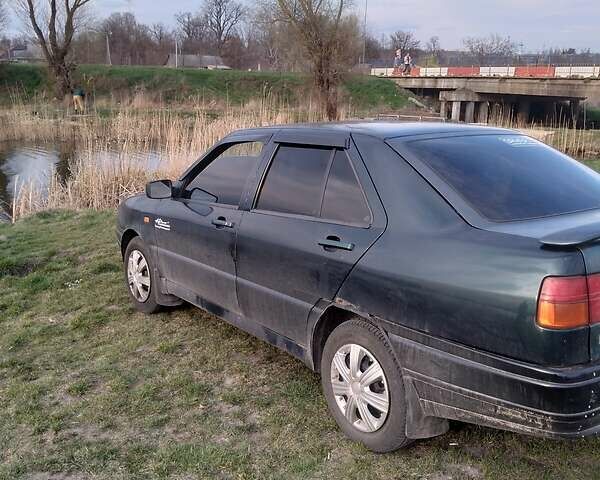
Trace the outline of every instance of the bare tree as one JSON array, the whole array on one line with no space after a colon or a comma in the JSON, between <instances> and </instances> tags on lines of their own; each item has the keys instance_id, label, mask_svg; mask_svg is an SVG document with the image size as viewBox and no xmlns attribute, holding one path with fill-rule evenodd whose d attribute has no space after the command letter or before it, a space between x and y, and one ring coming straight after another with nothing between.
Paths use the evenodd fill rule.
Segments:
<instances>
[{"instance_id":1,"label":"bare tree","mask_svg":"<svg viewBox=\"0 0 600 480\"><path fill-rule=\"evenodd\" d=\"M131 13L127 12L125 13L114 13L104 20L100 28L103 33L110 38L110 50L113 63L119 65L143 65L149 63L151 57L155 57L157 50L155 43L152 41L150 29L146 25L138 23L136 17Z\"/></svg>"},{"instance_id":2,"label":"bare tree","mask_svg":"<svg viewBox=\"0 0 600 480\"><path fill-rule=\"evenodd\" d=\"M397 31L390 35L390 39L393 49L400 49L404 52L413 50L413 51L420 48L420 41L415 37L414 33L405 31Z\"/></svg>"},{"instance_id":3,"label":"bare tree","mask_svg":"<svg viewBox=\"0 0 600 480\"><path fill-rule=\"evenodd\" d=\"M517 50L517 45L508 37L503 37L497 34L493 34L488 37L468 37L463 40L463 42L470 54L477 58L478 62L482 63L488 58L492 56L505 57L509 57L514 56Z\"/></svg>"},{"instance_id":4,"label":"bare tree","mask_svg":"<svg viewBox=\"0 0 600 480\"><path fill-rule=\"evenodd\" d=\"M298 70L298 63L301 56L297 55L297 51L291 54L292 47L300 42L296 41L298 37L297 30L288 22L282 22L276 8L273 8L273 2L258 3L258 7L255 11L251 23L256 29L257 44L260 51L260 55L265 61L268 68L279 71L294 71Z\"/></svg>"},{"instance_id":5,"label":"bare tree","mask_svg":"<svg viewBox=\"0 0 600 480\"><path fill-rule=\"evenodd\" d=\"M435 56L437 56L441 50L440 40L438 36L432 36L428 41L426 44L425 49L428 54Z\"/></svg>"},{"instance_id":6,"label":"bare tree","mask_svg":"<svg viewBox=\"0 0 600 480\"><path fill-rule=\"evenodd\" d=\"M0 0L0 33L5 29L8 23L8 15L6 9L5 2L4 0Z\"/></svg>"},{"instance_id":7,"label":"bare tree","mask_svg":"<svg viewBox=\"0 0 600 480\"><path fill-rule=\"evenodd\" d=\"M348 5L348 0L276 0L276 5L283 20L293 25L297 32L304 48L307 58L310 63L315 84L320 94L323 110L329 120L337 120L338 112L338 88L341 70L339 60L344 49L344 38L343 17Z\"/></svg>"},{"instance_id":8,"label":"bare tree","mask_svg":"<svg viewBox=\"0 0 600 480\"><path fill-rule=\"evenodd\" d=\"M371 35L367 35L365 39L365 55L366 63L369 63L369 61L378 60L384 58L384 47L378 39Z\"/></svg>"},{"instance_id":9,"label":"bare tree","mask_svg":"<svg viewBox=\"0 0 600 480\"><path fill-rule=\"evenodd\" d=\"M217 52L221 55L226 42L230 39L236 28L242 20L245 12L243 5L234 0L205 0L203 6L202 10L205 25L210 33L214 42Z\"/></svg>"},{"instance_id":10,"label":"bare tree","mask_svg":"<svg viewBox=\"0 0 600 480\"><path fill-rule=\"evenodd\" d=\"M157 45L161 46L168 42L172 41L172 36L169 31L163 23L156 23L149 27L149 31L152 38Z\"/></svg>"},{"instance_id":11,"label":"bare tree","mask_svg":"<svg viewBox=\"0 0 600 480\"><path fill-rule=\"evenodd\" d=\"M0 0L0 34L3 38L0 38L0 53L10 60L11 48L11 40L7 38L2 35L6 27L8 23L8 18L5 6L4 0Z\"/></svg>"},{"instance_id":12,"label":"bare tree","mask_svg":"<svg viewBox=\"0 0 600 480\"><path fill-rule=\"evenodd\" d=\"M183 12L176 15L175 17L181 37L183 38L185 48L190 49L199 49L204 43L206 38L207 30L203 20L199 15L196 15L189 12Z\"/></svg>"},{"instance_id":13,"label":"bare tree","mask_svg":"<svg viewBox=\"0 0 600 480\"><path fill-rule=\"evenodd\" d=\"M55 93L57 97L62 99L72 88L71 74L75 66L68 58L71 48L74 36L78 28L85 8L93 0L65 0L59 3L55 0L14 0L16 8L29 24L46 59L55 81Z\"/></svg>"}]
</instances>

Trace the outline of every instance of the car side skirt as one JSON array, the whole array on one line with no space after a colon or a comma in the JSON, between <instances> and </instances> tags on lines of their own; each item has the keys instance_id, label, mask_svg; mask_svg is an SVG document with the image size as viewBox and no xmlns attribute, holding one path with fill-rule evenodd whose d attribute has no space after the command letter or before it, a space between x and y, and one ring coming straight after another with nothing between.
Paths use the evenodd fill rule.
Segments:
<instances>
[{"instance_id":1,"label":"car side skirt","mask_svg":"<svg viewBox=\"0 0 600 480\"><path fill-rule=\"evenodd\" d=\"M294 357L306 363L307 359L306 349L292 340L269 329L252 320L207 301L180 285L168 280L162 279L163 287L168 294L178 297L197 307L214 315L249 334L254 336L288 353Z\"/></svg>"}]
</instances>

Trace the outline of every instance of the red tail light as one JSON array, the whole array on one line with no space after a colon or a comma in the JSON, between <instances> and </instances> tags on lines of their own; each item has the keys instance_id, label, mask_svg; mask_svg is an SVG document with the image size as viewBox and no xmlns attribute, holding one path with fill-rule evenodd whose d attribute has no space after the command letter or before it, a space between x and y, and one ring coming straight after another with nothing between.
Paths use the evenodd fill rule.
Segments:
<instances>
[{"instance_id":1,"label":"red tail light","mask_svg":"<svg viewBox=\"0 0 600 480\"><path fill-rule=\"evenodd\" d=\"M569 277L548 277L543 280L538 301L537 322L541 327L552 329L571 329L589 325L591 323L600 323L600 273L596 275Z\"/></svg>"},{"instance_id":2,"label":"red tail light","mask_svg":"<svg viewBox=\"0 0 600 480\"><path fill-rule=\"evenodd\" d=\"M600 274L596 274L587 276L589 304L589 314L590 324L600 323Z\"/></svg>"}]
</instances>

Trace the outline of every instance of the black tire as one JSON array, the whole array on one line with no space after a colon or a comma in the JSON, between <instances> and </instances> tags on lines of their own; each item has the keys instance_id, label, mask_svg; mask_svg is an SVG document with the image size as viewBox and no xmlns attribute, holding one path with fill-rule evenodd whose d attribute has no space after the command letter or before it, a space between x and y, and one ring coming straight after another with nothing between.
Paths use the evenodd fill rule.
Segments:
<instances>
[{"instance_id":1,"label":"black tire","mask_svg":"<svg viewBox=\"0 0 600 480\"><path fill-rule=\"evenodd\" d=\"M148 250L144 243L140 237L134 237L129 243L126 249L124 257L124 274L125 282L128 294L135 308L141 312L151 314L158 312L163 308L156 302L156 291L157 281L154 266ZM139 251L143 256L146 261L150 280L150 284L148 287L148 297L142 301L134 296L129 284L128 273L128 265L129 259L134 251Z\"/></svg>"},{"instance_id":2,"label":"black tire","mask_svg":"<svg viewBox=\"0 0 600 480\"><path fill-rule=\"evenodd\" d=\"M350 439L362 443L369 449L378 453L390 452L409 445L412 441L406 437L406 404L405 393L401 371L387 338L382 331L375 326L357 317L340 325L332 332L326 342L321 361L321 375L322 387L331 413L342 430ZM383 370L386 379L389 396L389 408L384 422L378 430L371 432L361 431L348 421L337 403L333 391L331 378L332 362L337 351L348 344L356 344L369 351L380 365Z\"/></svg>"}]
</instances>

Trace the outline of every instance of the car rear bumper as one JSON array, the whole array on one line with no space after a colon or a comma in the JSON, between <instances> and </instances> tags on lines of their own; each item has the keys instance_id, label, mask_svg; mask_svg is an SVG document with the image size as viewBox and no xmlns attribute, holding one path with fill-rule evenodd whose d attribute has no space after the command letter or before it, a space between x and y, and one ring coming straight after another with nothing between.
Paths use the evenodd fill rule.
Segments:
<instances>
[{"instance_id":1,"label":"car rear bumper","mask_svg":"<svg viewBox=\"0 0 600 480\"><path fill-rule=\"evenodd\" d=\"M415 391L421 416L450 419L539 436L555 438L581 438L600 434L600 363L566 368L549 368L523 363L472 349L394 325L385 324L386 329L403 370L405 384Z\"/></svg>"}]
</instances>

